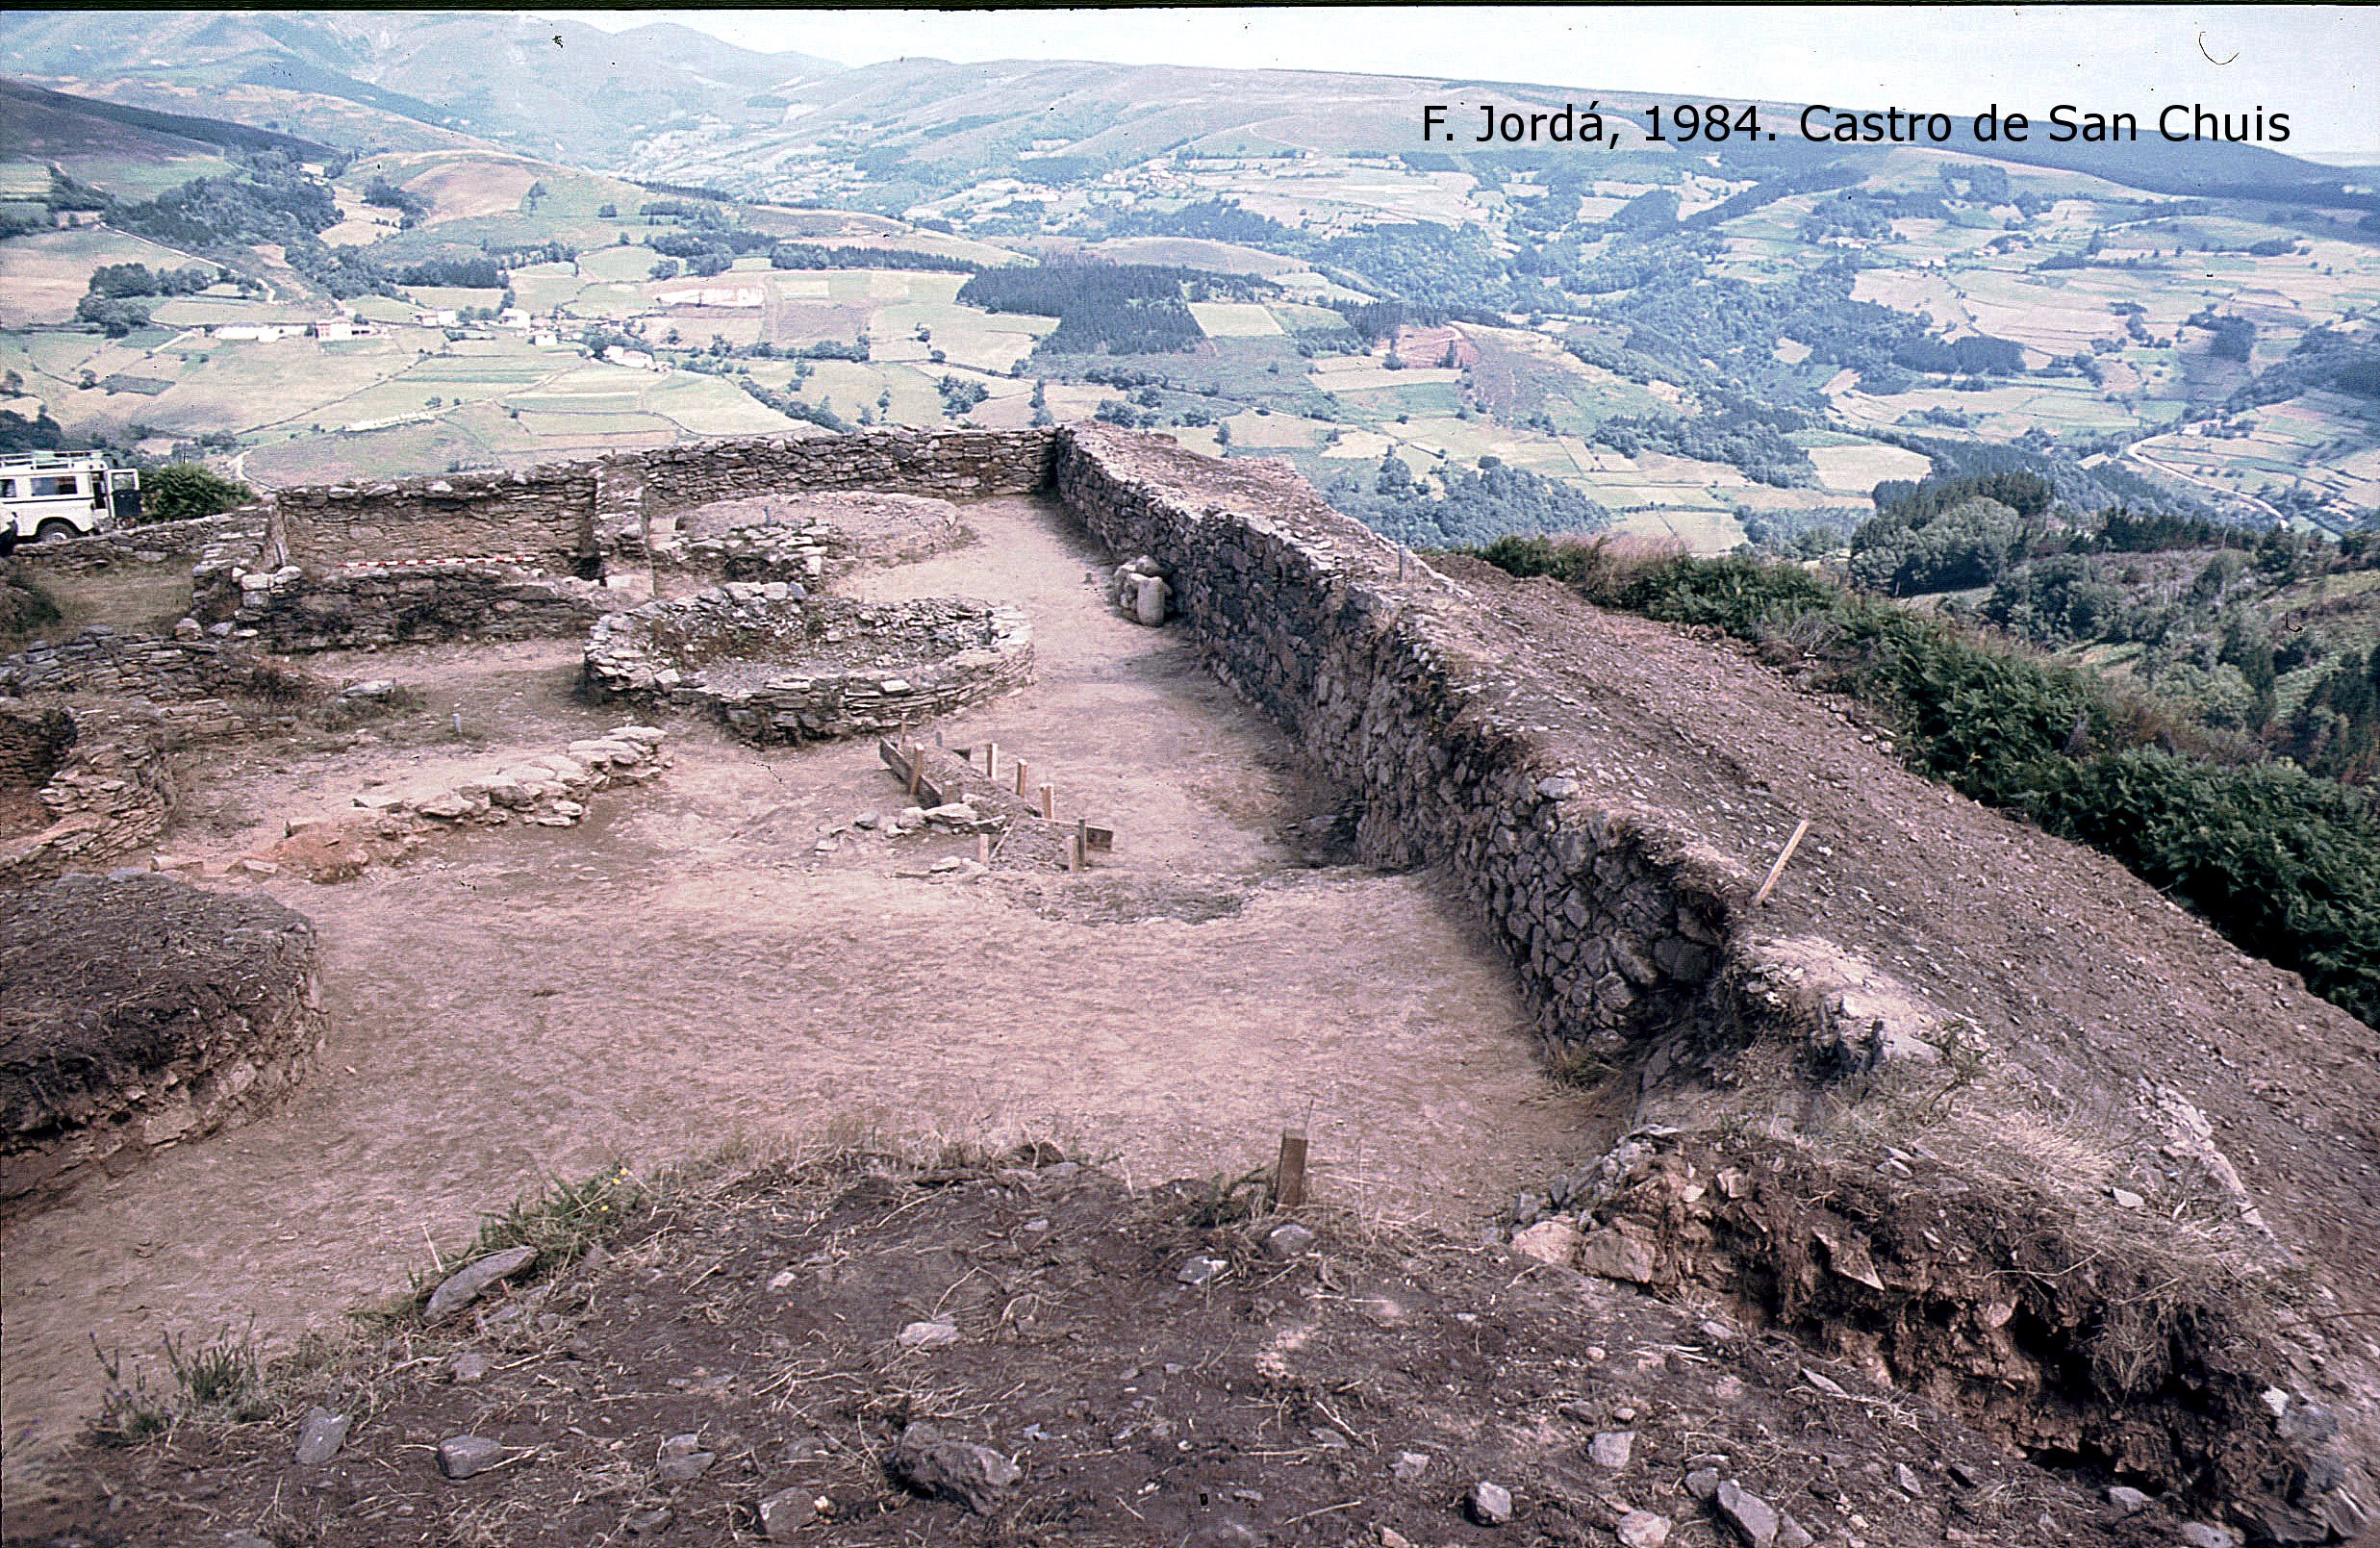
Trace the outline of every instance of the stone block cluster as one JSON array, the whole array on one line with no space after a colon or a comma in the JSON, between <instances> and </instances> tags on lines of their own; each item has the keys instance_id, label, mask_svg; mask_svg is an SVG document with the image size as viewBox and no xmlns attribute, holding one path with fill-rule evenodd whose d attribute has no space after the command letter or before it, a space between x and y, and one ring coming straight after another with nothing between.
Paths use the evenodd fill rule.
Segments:
<instances>
[{"instance_id":1,"label":"stone block cluster","mask_svg":"<svg viewBox=\"0 0 2380 1548\"><path fill-rule=\"evenodd\" d=\"M166 738L152 719L131 715L61 710L0 698L0 887L23 886L74 870L89 868L155 843L165 827L177 796L166 758Z\"/></svg>"},{"instance_id":2,"label":"stone block cluster","mask_svg":"<svg viewBox=\"0 0 2380 1548\"><path fill-rule=\"evenodd\" d=\"M591 632L583 672L583 686L595 697L712 716L746 740L764 744L887 732L1020 689L1031 678L1032 642L1029 621L1020 610L957 597L881 603L809 596L797 584L737 583L606 617Z\"/></svg>"}]
</instances>

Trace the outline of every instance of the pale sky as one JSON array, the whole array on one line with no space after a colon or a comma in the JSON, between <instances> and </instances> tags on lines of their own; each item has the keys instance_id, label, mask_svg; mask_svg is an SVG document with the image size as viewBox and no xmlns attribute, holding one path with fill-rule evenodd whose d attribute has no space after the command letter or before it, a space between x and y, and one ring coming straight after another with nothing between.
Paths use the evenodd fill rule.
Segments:
<instances>
[{"instance_id":1,"label":"pale sky","mask_svg":"<svg viewBox=\"0 0 2380 1548\"><path fill-rule=\"evenodd\" d=\"M1791 9L1719 7L1281 9L1051 11L798 10L544 12L615 31L648 21L671 20L761 52L798 51L854 65L917 55L962 62L1035 59L1329 70L1686 93L1697 97L1971 114L1994 102L2037 113L2062 101L2086 111L2135 111L2146 125L2165 103L2193 102L2218 112L2286 111L2291 123L2284 153L2380 158L2380 10L2323 6L2025 6L2021 7Z\"/></svg>"}]
</instances>

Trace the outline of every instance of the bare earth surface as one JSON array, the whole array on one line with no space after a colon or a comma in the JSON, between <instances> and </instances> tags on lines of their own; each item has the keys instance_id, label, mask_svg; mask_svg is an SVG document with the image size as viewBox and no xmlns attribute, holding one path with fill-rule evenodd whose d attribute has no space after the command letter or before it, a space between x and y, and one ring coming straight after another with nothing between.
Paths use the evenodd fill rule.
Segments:
<instances>
[{"instance_id":1,"label":"bare earth surface","mask_svg":"<svg viewBox=\"0 0 2380 1548\"><path fill-rule=\"evenodd\" d=\"M1056 1548L1532 1544L1610 1548L1620 1528L1682 1548L1742 1544L1709 1496L1723 1478L1776 1516L1779 1541L1909 1548L1960 1544L2174 1548L2182 1522L2161 1506L2126 1515L2069 1482L2011 1459L1928 1407L1791 1344L1558 1267L1430 1232L1368 1231L1318 1211L1283 1234L1279 1217L1217 1225L1203 1190L1141 1189L1072 1163L926 1172L845 1158L808 1169L738 1178L639 1220L602 1259L435 1327L406 1326L369 1358L312 1373L264 1423L189 1426L146 1449L86 1454L93 1480L63 1503L28 1508L9 1531L29 1547L219 1543L249 1530L275 1541L399 1548L430 1541L542 1548L624 1542L772 1542ZM923 1422L949 1443L990 1448L1008 1482L967 1502L937 1497L903 1454ZM316 1402L354 1418L336 1458L292 1463L300 1416ZM495 1470L450 1483L434 1460L440 1441L466 1433L502 1448ZM1481 1481L1510 1494L1507 1523L1473 1520L1465 1497ZM485 1363L484 1380L455 1381L457 1361ZM941 1328L937 1341L902 1341L911 1325Z\"/></svg>"},{"instance_id":2,"label":"bare earth surface","mask_svg":"<svg viewBox=\"0 0 2380 1548\"><path fill-rule=\"evenodd\" d=\"M1034 1134L1080 1147L1142 1181L1268 1161L1279 1128L1311 1118L1318 1192L1373 1219L1475 1224L1525 1186L1608 1141L1586 1101L1541 1075L1507 969L1431 878L1313 863L1303 825L1328 812L1290 770L1287 746L1207 677L1178 632L1143 630L1108 613L1091 582L1097 552L1044 503L1009 498L967 508L980 544L921 564L862 575L848 589L875 598L960 594L1026 605L1037 632L1036 685L942 726L953 744L992 738L1057 786L1059 809L1113 825L1117 848L1087 876L925 877L933 857L974 853L974 840L821 835L904 800L868 741L761 753L688 722L671 725L675 766L652 787L599 795L582 827L469 833L349 884L261 883L321 926L330 1042L320 1072L285 1109L81 1193L5 1236L5 1424L13 1476L66 1437L100 1387L89 1343L153 1350L161 1332L244 1325L278 1340L386 1297L487 1206L617 1158L640 1167L730 1148L884 1136ZM413 648L312 662L332 674L392 677L421 693L424 706L354 748L276 751L250 745L196 782L201 793L166 847L224 858L277 839L285 819L343 809L367 781L489 770L622 720L571 699L576 643Z\"/></svg>"}]
</instances>

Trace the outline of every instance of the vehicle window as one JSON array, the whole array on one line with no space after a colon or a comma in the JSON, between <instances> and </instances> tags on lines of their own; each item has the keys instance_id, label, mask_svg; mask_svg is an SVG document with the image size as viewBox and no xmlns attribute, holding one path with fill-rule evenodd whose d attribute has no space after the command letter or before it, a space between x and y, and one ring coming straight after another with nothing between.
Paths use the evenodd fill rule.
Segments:
<instances>
[{"instance_id":1,"label":"vehicle window","mask_svg":"<svg viewBox=\"0 0 2380 1548\"><path fill-rule=\"evenodd\" d=\"M0 499L14 499L18 497L17 481L11 479L0 479Z\"/></svg>"},{"instance_id":2,"label":"vehicle window","mask_svg":"<svg viewBox=\"0 0 2380 1548\"><path fill-rule=\"evenodd\" d=\"M31 481L33 497L73 496L81 492L77 477L73 475L57 476L35 476Z\"/></svg>"}]
</instances>

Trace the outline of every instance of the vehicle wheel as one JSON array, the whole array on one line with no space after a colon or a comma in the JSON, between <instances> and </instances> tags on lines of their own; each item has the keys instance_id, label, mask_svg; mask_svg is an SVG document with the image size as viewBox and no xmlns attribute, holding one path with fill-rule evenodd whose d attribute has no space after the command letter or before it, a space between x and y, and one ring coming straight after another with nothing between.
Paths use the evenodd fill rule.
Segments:
<instances>
[{"instance_id":1,"label":"vehicle wheel","mask_svg":"<svg viewBox=\"0 0 2380 1548\"><path fill-rule=\"evenodd\" d=\"M82 531L70 521L61 519L53 519L43 521L37 527L35 542L45 543L75 538L83 535Z\"/></svg>"}]
</instances>

